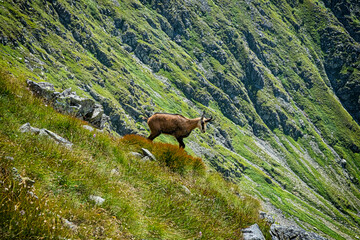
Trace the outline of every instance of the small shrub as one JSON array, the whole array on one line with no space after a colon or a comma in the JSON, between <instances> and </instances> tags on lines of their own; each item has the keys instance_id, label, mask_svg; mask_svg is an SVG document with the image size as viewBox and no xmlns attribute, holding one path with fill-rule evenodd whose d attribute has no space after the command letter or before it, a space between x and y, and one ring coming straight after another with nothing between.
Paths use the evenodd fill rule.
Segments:
<instances>
[{"instance_id":1,"label":"small shrub","mask_svg":"<svg viewBox=\"0 0 360 240\"><path fill-rule=\"evenodd\" d=\"M178 173L183 174L187 172L192 171L199 173L203 173L205 169L205 165L201 158L190 156L185 150L178 147L174 145L165 143L154 143L143 137L138 135L125 135L120 141L130 147L132 151L140 151L141 148L145 148L152 152L158 161L168 167L173 171Z\"/></svg>"}]
</instances>

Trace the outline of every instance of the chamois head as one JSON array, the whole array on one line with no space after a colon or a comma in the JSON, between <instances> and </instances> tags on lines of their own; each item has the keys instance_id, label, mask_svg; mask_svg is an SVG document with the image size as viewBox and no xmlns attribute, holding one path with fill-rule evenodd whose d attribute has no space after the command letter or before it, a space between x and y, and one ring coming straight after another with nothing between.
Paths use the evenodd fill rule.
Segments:
<instances>
[{"instance_id":1,"label":"chamois head","mask_svg":"<svg viewBox=\"0 0 360 240\"><path fill-rule=\"evenodd\" d=\"M213 120L212 116L209 118L205 118L204 115L205 117L205 112L203 112L203 114L198 123L198 128L202 131L200 132L205 133L206 129L206 127L207 123Z\"/></svg>"}]
</instances>

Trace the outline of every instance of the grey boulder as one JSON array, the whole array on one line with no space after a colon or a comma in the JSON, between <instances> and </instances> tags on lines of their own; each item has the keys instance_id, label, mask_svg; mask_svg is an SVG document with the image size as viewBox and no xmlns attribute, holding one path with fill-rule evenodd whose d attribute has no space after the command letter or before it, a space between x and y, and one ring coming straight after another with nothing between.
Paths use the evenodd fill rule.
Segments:
<instances>
[{"instance_id":1,"label":"grey boulder","mask_svg":"<svg viewBox=\"0 0 360 240\"><path fill-rule=\"evenodd\" d=\"M255 224L245 229L242 229L243 235L243 239L246 240L265 240L265 238L262 233L258 225L256 224Z\"/></svg>"}]
</instances>

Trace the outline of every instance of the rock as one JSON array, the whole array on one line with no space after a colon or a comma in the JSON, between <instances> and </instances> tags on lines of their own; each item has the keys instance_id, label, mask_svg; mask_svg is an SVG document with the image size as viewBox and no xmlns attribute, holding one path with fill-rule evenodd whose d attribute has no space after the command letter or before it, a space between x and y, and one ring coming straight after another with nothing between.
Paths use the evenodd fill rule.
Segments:
<instances>
[{"instance_id":1,"label":"rock","mask_svg":"<svg viewBox=\"0 0 360 240\"><path fill-rule=\"evenodd\" d=\"M143 154L144 155L149 157L150 159L151 160L156 161L156 159L154 155L148 150L144 148L142 148Z\"/></svg>"},{"instance_id":2,"label":"rock","mask_svg":"<svg viewBox=\"0 0 360 240\"><path fill-rule=\"evenodd\" d=\"M42 129L47 133L47 135L50 137L58 143L59 143L69 148L71 148L73 144L69 141L54 133L53 132L46 129Z\"/></svg>"},{"instance_id":3,"label":"rock","mask_svg":"<svg viewBox=\"0 0 360 240\"><path fill-rule=\"evenodd\" d=\"M66 220L68 219L62 218L63 224L67 227L71 229L73 231L77 231L77 227L78 229L77 224L76 226L73 222Z\"/></svg>"},{"instance_id":4,"label":"rock","mask_svg":"<svg viewBox=\"0 0 360 240\"><path fill-rule=\"evenodd\" d=\"M265 219L267 223L268 222L270 224L274 224L275 222L275 220L273 216L268 214L265 212L260 211L259 214L259 215L261 219Z\"/></svg>"},{"instance_id":5,"label":"rock","mask_svg":"<svg viewBox=\"0 0 360 240\"><path fill-rule=\"evenodd\" d=\"M152 160L147 156L144 157L140 159L144 162Z\"/></svg>"},{"instance_id":6,"label":"rock","mask_svg":"<svg viewBox=\"0 0 360 240\"><path fill-rule=\"evenodd\" d=\"M65 146L69 148L71 148L73 144L69 141L63 138L55 133L51 131L46 129L42 129L36 128L31 126L30 123L25 123L18 129L22 132L29 132L40 135L45 136L46 136L52 139L56 142Z\"/></svg>"},{"instance_id":7,"label":"rock","mask_svg":"<svg viewBox=\"0 0 360 240\"><path fill-rule=\"evenodd\" d=\"M14 180L19 182L20 183L22 182L22 178L20 174L18 172L17 168L13 167L12 170L12 176Z\"/></svg>"},{"instance_id":8,"label":"rock","mask_svg":"<svg viewBox=\"0 0 360 240\"><path fill-rule=\"evenodd\" d=\"M256 224L253 225L245 229L242 229L243 235L243 239L246 240L265 240L265 238L262 233L258 225Z\"/></svg>"},{"instance_id":9,"label":"rock","mask_svg":"<svg viewBox=\"0 0 360 240\"><path fill-rule=\"evenodd\" d=\"M94 201L96 205L102 205L104 203L105 199L99 196L94 195L90 195L89 198L89 199Z\"/></svg>"},{"instance_id":10,"label":"rock","mask_svg":"<svg viewBox=\"0 0 360 240\"><path fill-rule=\"evenodd\" d=\"M139 44L138 44L134 52L136 56L137 57L145 64L149 64L150 62L150 55L153 51L153 50L150 45L143 43Z\"/></svg>"},{"instance_id":11,"label":"rock","mask_svg":"<svg viewBox=\"0 0 360 240\"><path fill-rule=\"evenodd\" d=\"M217 143L224 146L225 147L233 151L234 149L232 145L231 140L228 134L225 130L223 130L220 128L215 128L214 131L214 137Z\"/></svg>"},{"instance_id":12,"label":"rock","mask_svg":"<svg viewBox=\"0 0 360 240\"><path fill-rule=\"evenodd\" d=\"M86 121L90 119L95 108L95 101L91 99L79 97L75 92L71 92L71 88L69 88L60 93L58 97L54 102L54 108L58 111L67 114L73 115Z\"/></svg>"},{"instance_id":13,"label":"rock","mask_svg":"<svg viewBox=\"0 0 360 240\"><path fill-rule=\"evenodd\" d=\"M174 30L173 28L167 20L160 17L159 16L158 20L160 24L162 30L171 38L173 38L174 34Z\"/></svg>"},{"instance_id":14,"label":"rock","mask_svg":"<svg viewBox=\"0 0 360 240\"><path fill-rule=\"evenodd\" d=\"M322 237L321 236L317 234L312 232L308 232L300 228L293 226L283 226L275 224L272 224L270 228L270 233L272 237L272 239L283 240L295 239L308 240L326 240L326 238Z\"/></svg>"},{"instance_id":15,"label":"rock","mask_svg":"<svg viewBox=\"0 0 360 240\"><path fill-rule=\"evenodd\" d=\"M115 18L114 20L114 24L115 28L116 28L123 31L124 32L128 30L129 26L124 19L119 18Z\"/></svg>"},{"instance_id":16,"label":"rock","mask_svg":"<svg viewBox=\"0 0 360 240\"><path fill-rule=\"evenodd\" d=\"M48 100L53 106L56 110L62 113L72 115L90 123L94 126L102 129L110 122L110 118L105 114L102 106L98 104L92 99L87 98L83 98L77 95L76 92L72 92L71 88L65 89L62 93L55 92L54 86L52 84L44 82L42 83L38 83L28 80L27 82L31 90L38 95ZM35 129L31 129L31 131L38 131Z\"/></svg>"},{"instance_id":17,"label":"rock","mask_svg":"<svg viewBox=\"0 0 360 240\"><path fill-rule=\"evenodd\" d=\"M220 64L225 64L227 60L227 55L225 51L219 46L214 42L210 42L209 40L205 40L201 42L206 52L209 53L209 54L220 62Z\"/></svg>"},{"instance_id":18,"label":"rock","mask_svg":"<svg viewBox=\"0 0 360 240\"><path fill-rule=\"evenodd\" d=\"M113 168L115 169L112 169L110 173L112 174L110 175L116 175L116 176L120 175L120 174L117 168Z\"/></svg>"},{"instance_id":19,"label":"rock","mask_svg":"<svg viewBox=\"0 0 360 240\"><path fill-rule=\"evenodd\" d=\"M94 109L92 113L90 118L87 121L92 124L92 125L97 126L101 129L105 128L107 122L108 123L110 121L110 117L105 114L104 115L104 111L101 105L97 104L96 104Z\"/></svg>"},{"instance_id":20,"label":"rock","mask_svg":"<svg viewBox=\"0 0 360 240\"><path fill-rule=\"evenodd\" d=\"M5 160L12 161L14 161L14 158L10 156L5 156Z\"/></svg>"},{"instance_id":21,"label":"rock","mask_svg":"<svg viewBox=\"0 0 360 240\"><path fill-rule=\"evenodd\" d=\"M131 155L136 158L142 158L143 155L137 152L130 152L130 156Z\"/></svg>"},{"instance_id":22,"label":"rock","mask_svg":"<svg viewBox=\"0 0 360 240\"><path fill-rule=\"evenodd\" d=\"M129 45L130 46L131 46L134 50L137 44L138 44L137 39L137 38L136 34L132 31L128 31L124 33L121 38L122 38L122 42Z\"/></svg>"},{"instance_id":23,"label":"rock","mask_svg":"<svg viewBox=\"0 0 360 240\"><path fill-rule=\"evenodd\" d=\"M24 124L19 128L20 132L24 133L25 132L29 132L33 133L38 134L40 133L40 129L32 127L31 127L30 123L26 123Z\"/></svg>"},{"instance_id":24,"label":"rock","mask_svg":"<svg viewBox=\"0 0 360 240\"><path fill-rule=\"evenodd\" d=\"M36 82L29 80L27 80L27 84L28 84L30 90L37 95L42 97L49 101L51 101L55 98L56 98L55 90L53 84L45 82L36 83Z\"/></svg>"},{"instance_id":25,"label":"rock","mask_svg":"<svg viewBox=\"0 0 360 240\"><path fill-rule=\"evenodd\" d=\"M83 125L82 127L85 129L89 131L93 131L94 129L94 128L88 125Z\"/></svg>"},{"instance_id":26,"label":"rock","mask_svg":"<svg viewBox=\"0 0 360 240\"><path fill-rule=\"evenodd\" d=\"M26 187L31 188L35 183L35 181L27 177L22 177L22 182Z\"/></svg>"},{"instance_id":27,"label":"rock","mask_svg":"<svg viewBox=\"0 0 360 240\"><path fill-rule=\"evenodd\" d=\"M344 168L346 167L347 161L344 159L342 159L339 164L340 164L341 167Z\"/></svg>"}]
</instances>

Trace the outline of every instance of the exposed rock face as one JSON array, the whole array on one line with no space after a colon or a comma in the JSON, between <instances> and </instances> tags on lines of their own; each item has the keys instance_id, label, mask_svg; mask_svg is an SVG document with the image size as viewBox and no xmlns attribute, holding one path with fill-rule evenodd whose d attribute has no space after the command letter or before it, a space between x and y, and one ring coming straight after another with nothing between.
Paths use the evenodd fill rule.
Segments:
<instances>
[{"instance_id":1,"label":"exposed rock face","mask_svg":"<svg viewBox=\"0 0 360 240\"><path fill-rule=\"evenodd\" d=\"M167 19L161 19L160 22L162 30L167 33L170 38L174 39L176 43L181 43L180 36L184 36L187 38L189 37L186 29L191 26L190 11L180 3L162 0L154 2L154 8L158 9L161 15ZM152 3L152 1L142 0L142 4ZM176 8L174 8L173 4L177 4Z\"/></svg>"},{"instance_id":2,"label":"exposed rock face","mask_svg":"<svg viewBox=\"0 0 360 240\"><path fill-rule=\"evenodd\" d=\"M334 89L336 94L342 102L344 106L355 119L360 123L360 81L356 70L359 68L358 64L360 60L360 45L353 40L349 35L333 27L327 27L321 31L321 48L326 54L325 63L326 61L325 69L332 86Z\"/></svg>"},{"instance_id":3,"label":"exposed rock face","mask_svg":"<svg viewBox=\"0 0 360 240\"><path fill-rule=\"evenodd\" d=\"M161 68L163 66L161 62L156 56L156 55L160 53L160 51L156 49L153 49L150 45L143 43L137 45L134 51L135 55L144 63L150 66L154 72L158 72Z\"/></svg>"},{"instance_id":4,"label":"exposed rock face","mask_svg":"<svg viewBox=\"0 0 360 240\"><path fill-rule=\"evenodd\" d=\"M315 233L311 232L307 232L304 230L296 227L290 226L281 226L276 224L272 224L274 225L271 225L270 231L273 240L288 240L292 239L311 240L326 240L326 238L322 237L319 235Z\"/></svg>"},{"instance_id":5,"label":"exposed rock face","mask_svg":"<svg viewBox=\"0 0 360 240\"><path fill-rule=\"evenodd\" d=\"M102 129L110 120L108 116L104 114L104 111L101 105L97 104L94 100L87 98L83 98L79 96L74 92L71 92L71 88L65 90L61 93L55 92L54 86L52 84L44 82L40 83L37 83L27 79L28 87L36 94L44 98L52 104L54 108L58 111L66 114L73 115L83 120L87 121L96 127Z\"/></svg>"},{"instance_id":6,"label":"exposed rock face","mask_svg":"<svg viewBox=\"0 0 360 240\"><path fill-rule=\"evenodd\" d=\"M74 38L78 43L82 45L82 47L90 51L101 63L107 67L111 67L113 65L111 57L110 57L101 49L101 45L93 38L91 31L87 28L85 24L79 24L79 18L68 10L67 7L56 1L52 1L52 5L55 10L53 13L54 16L58 16L60 23L64 25L64 27L71 31Z\"/></svg>"},{"instance_id":7,"label":"exposed rock face","mask_svg":"<svg viewBox=\"0 0 360 240\"><path fill-rule=\"evenodd\" d=\"M360 33L359 24L356 23L356 20L359 20L360 16L360 5L359 5L357 0L352 0L348 1L344 0L324 0L325 5L331 9L334 14L338 19L344 26L351 36L358 42L360 42Z\"/></svg>"},{"instance_id":8,"label":"exposed rock face","mask_svg":"<svg viewBox=\"0 0 360 240\"><path fill-rule=\"evenodd\" d=\"M125 32L122 36L122 42L129 45L130 46L134 49L135 49L138 43L137 40L136 34L132 31L129 31Z\"/></svg>"},{"instance_id":9,"label":"exposed rock face","mask_svg":"<svg viewBox=\"0 0 360 240\"><path fill-rule=\"evenodd\" d=\"M225 64L227 60L227 56L225 51L222 49L221 49L219 45L213 42L214 43L208 43L208 41L203 41L202 44L207 52L216 59L222 64Z\"/></svg>"}]
</instances>

